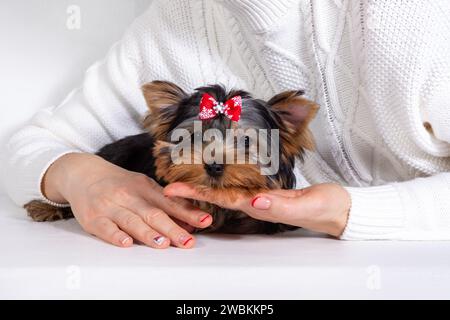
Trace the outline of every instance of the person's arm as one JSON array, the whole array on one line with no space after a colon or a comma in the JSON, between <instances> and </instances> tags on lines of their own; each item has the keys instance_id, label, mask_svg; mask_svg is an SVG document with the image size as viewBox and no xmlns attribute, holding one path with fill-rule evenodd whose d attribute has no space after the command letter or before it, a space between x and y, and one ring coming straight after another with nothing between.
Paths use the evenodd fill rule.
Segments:
<instances>
[{"instance_id":1,"label":"person's arm","mask_svg":"<svg viewBox=\"0 0 450 320\"><path fill-rule=\"evenodd\" d=\"M432 240L450 240L450 173L442 173L430 177L414 179L410 181L375 187L361 188L346 188L352 196L352 208L350 212L348 223L340 239L347 240Z\"/></svg>"},{"instance_id":2,"label":"person's arm","mask_svg":"<svg viewBox=\"0 0 450 320\"><path fill-rule=\"evenodd\" d=\"M233 204L220 197L197 191L189 186L177 184L168 186L165 191L167 195L214 201L221 205L239 209L258 219L295 225L326 233L348 240L389 239L408 240L450 240L450 147L450 46L447 38L450 30L446 13L450 8L449 1L412 2L408 5L398 7L394 3L385 1L378 4L372 3L360 9L367 19L360 38L353 44L359 49L353 66L360 71L354 79L361 94L362 104L366 106L367 117L375 122L369 126L379 129L376 146L372 152L377 153L379 147L388 149L400 162L404 162L411 177L410 181L391 183L376 187L348 188L331 184L316 185L300 191L286 190L274 191L258 195L256 199L243 197ZM318 38L335 31L325 18L320 28L316 28ZM435 137L419 134L422 122L430 122ZM340 99L339 84L333 79L333 87L337 90L330 93ZM426 177L413 179L414 174L430 175ZM364 122L360 124L363 129L368 124ZM413 13L415 19L406 19ZM320 7L316 5L316 12L320 12ZM393 130L383 130L385 126ZM352 121L351 126L359 124Z\"/></svg>"},{"instance_id":3,"label":"person's arm","mask_svg":"<svg viewBox=\"0 0 450 320\"><path fill-rule=\"evenodd\" d=\"M351 240L379 239L418 240L450 240L450 172L442 172L428 177L417 178L403 182L392 183L381 186L362 188L345 188L351 194L352 204L348 223L341 237L342 239ZM442 98L439 102L429 97L425 107L428 112L429 129L432 129L433 141L440 144L441 148L445 145L450 146L450 116L449 107L450 91L446 90L433 96ZM450 161L449 156L441 155L440 161L446 162Z\"/></svg>"},{"instance_id":4,"label":"person's arm","mask_svg":"<svg viewBox=\"0 0 450 320\"><path fill-rule=\"evenodd\" d=\"M409 181L387 183L381 186L362 188L346 188L350 194L353 202L348 224L341 238L349 240L378 239L394 239L417 240L450 239L450 68L450 46L446 38L450 31L447 16L443 13L450 9L448 0L433 2L413 2L406 6L397 6L385 3L371 7L370 17L377 27L367 28L363 64L364 73L362 83L367 97L366 102L379 135L374 152L383 149L395 156L398 162L406 167L402 176L410 175ZM408 16L410 12L416 12L415 20L399 19Z\"/></svg>"},{"instance_id":5,"label":"person's arm","mask_svg":"<svg viewBox=\"0 0 450 320\"><path fill-rule=\"evenodd\" d=\"M431 177L414 179L410 181L374 187L360 188L345 188L336 184L319 184L300 190L275 190L260 194L252 198L246 197L241 197L233 202L216 195L213 190L196 190L195 187L179 183L171 184L165 188L165 194L171 197L181 197L211 202L223 207L242 211L257 219L271 222L288 224L331 235L344 240L450 240L450 173L442 173Z\"/></svg>"},{"instance_id":6,"label":"person's arm","mask_svg":"<svg viewBox=\"0 0 450 320\"><path fill-rule=\"evenodd\" d=\"M196 200L210 202L222 207L241 211L256 219L276 223L281 223L300 227L317 232L324 233L337 237L341 235L345 227L348 218L348 214L351 204L350 197L347 191L339 185L335 184L321 184L312 186L304 189L279 190L272 190L250 197L242 195L231 200L225 197L217 190L201 188L183 183L173 183L164 188L164 194L169 197L179 197Z\"/></svg>"},{"instance_id":7,"label":"person's arm","mask_svg":"<svg viewBox=\"0 0 450 320\"><path fill-rule=\"evenodd\" d=\"M104 60L95 64L88 70L82 87L76 90L59 106L48 108L37 113L30 123L12 137L6 147L5 184L7 192L16 203L22 206L33 200L39 200L54 204L70 204L75 216L85 230L113 244L124 247L130 246L135 239L155 248L164 248L171 244L184 248L191 248L196 240L189 233L194 227L203 228L211 224L212 220L208 214L190 206L186 202L169 200L162 195L162 188L150 179L111 164L92 154L105 145L124 137L142 132L141 121L147 110L141 87L144 83L159 79L175 81L182 87L189 89L195 79L201 80L195 71L180 74L191 67L182 56L173 57L174 53L167 45L167 41L177 41L177 45L197 48L191 45L180 43L180 37L189 38L179 32L175 37L172 28L174 22L162 20L169 9L172 15L178 13L171 8L179 2L153 1L147 13L136 21L121 41L114 45ZM191 34L193 30L183 30L187 34ZM184 17L175 17L178 23Z\"/></svg>"}]
</instances>

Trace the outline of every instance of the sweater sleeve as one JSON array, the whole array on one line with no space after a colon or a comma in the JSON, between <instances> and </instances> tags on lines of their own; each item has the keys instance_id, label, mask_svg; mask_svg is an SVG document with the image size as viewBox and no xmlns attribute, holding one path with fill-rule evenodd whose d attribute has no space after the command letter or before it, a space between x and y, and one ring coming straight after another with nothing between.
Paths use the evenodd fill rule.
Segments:
<instances>
[{"instance_id":1,"label":"sweater sleeve","mask_svg":"<svg viewBox=\"0 0 450 320\"><path fill-rule=\"evenodd\" d=\"M377 21L381 27L369 28L364 49L366 55L365 78L364 82L367 89L369 102L381 138L394 153L400 161L405 160L404 166L412 168L410 181L390 183L382 186L363 188L347 188L351 195L352 203L348 222L341 239L354 240L377 239L410 240L450 240L450 145L450 64L449 45L445 38L449 31L448 16L444 13L450 9L448 1L435 1L431 2L414 2L409 6L399 7L387 2L371 7L369 16L372 21ZM413 178L414 166L421 174L428 174L428 177ZM413 20L405 18L412 12L417 12Z\"/></svg>"},{"instance_id":2,"label":"sweater sleeve","mask_svg":"<svg viewBox=\"0 0 450 320\"><path fill-rule=\"evenodd\" d=\"M347 187L352 199L352 205L347 225L340 239L350 240L450 240L450 172L442 172L431 176L413 179L408 181L392 183L381 186L363 188ZM426 109L428 110L427 119L433 129L434 141L447 149L450 142L450 112L448 112L449 90L441 90L439 86L432 97L428 98ZM441 161L450 161L447 156Z\"/></svg>"},{"instance_id":3,"label":"sweater sleeve","mask_svg":"<svg viewBox=\"0 0 450 320\"><path fill-rule=\"evenodd\" d=\"M167 45L169 38L176 36L177 45L193 47L186 39L185 34L192 34L192 29L173 30L168 15L181 25L184 18L182 10L174 10L173 7L187 1L161 1L155 0L143 16L137 19L119 42L112 47L105 59L94 64L86 73L82 86L74 91L59 105L41 110L33 118L30 123L14 134L6 145L4 171L5 190L18 205L23 205L32 200L46 200L41 191L41 179L50 165L64 154L75 152L95 153L102 146L126 136L142 132L141 120L147 109L141 90L142 83L158 79L175 81L182 87L189 86L189 79L198 75L193 72L187 76L181 73L183 69L193 68L192 64L181 57L174 57L173 48Z\"/></svg>"},{"instance_id":4,"label":"sweater sleeve","mask_svg":"<svg viewBox=\"0 0 450 320\"><path fill-rule=\"evenodd\" d=\"M347 225L341 237L344 240L450 240L450 173L441 173L430 177L413 179L409 181L373 187L361 188L347 187L352 199L352 205Z\"/></svg>"}]
</instances>

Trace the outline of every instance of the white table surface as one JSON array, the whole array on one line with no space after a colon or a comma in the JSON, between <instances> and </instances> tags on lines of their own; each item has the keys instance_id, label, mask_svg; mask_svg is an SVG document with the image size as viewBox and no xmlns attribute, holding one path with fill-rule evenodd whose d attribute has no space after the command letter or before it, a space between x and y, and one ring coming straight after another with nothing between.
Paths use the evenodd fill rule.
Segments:
<instances>
[{"instance_id":1,"label":"white table surface","mask_svg":"<svg viewBox=\"0 0 450 320\"><path fill-rule=\"evenodd\" d=\"M6 197L0 195L0 298L76 298L177 299L274 299L333 298L450 298L450 242L347 242L326 238L300 231L272 236L229 236L217 235L199 236L197 247L191 251L172 248L165 250L155 250L142 246L137 246L127 249L116 248L84 233L74 220L52 223L34 223Z\"/></svg>"}]
</instances>

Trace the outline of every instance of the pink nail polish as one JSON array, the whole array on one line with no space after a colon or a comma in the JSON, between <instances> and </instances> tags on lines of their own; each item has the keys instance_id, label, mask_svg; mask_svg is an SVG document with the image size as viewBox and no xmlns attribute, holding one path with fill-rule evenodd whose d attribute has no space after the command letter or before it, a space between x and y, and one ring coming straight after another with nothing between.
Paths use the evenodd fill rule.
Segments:
<instances>
[{"instance_id":1,"label":"pink nail polish","mask_svg":"<svg viewBox=\"0 0 450 320\"><path fill-rule=\"evenodd\" d=\"M189 242L193 240L193 237L189 236L181 236L179 240L180 240L180 243L184 246L186 246Z\"/></svg>"},{"instance_id":2,"label":"pink nail polish","mask_svg":"<svg viewBox=\"0 0 450 320\"><path fill-rule=\"evenodd\" d=\"M257 197L256 197L252 200L251 205L253 207L256 201L262 197L259 196Z\"/></svg>"},{"instance_id":3,"label":"pink nail polish","mask_svg":"<svg viewBox=\"0 0 450 320\"><path fill-rule=\"evenodd\" d=\"M123 239L122 238L121 243L122 245L126 245L130 243L131 239L130 237L127 237Z\"/></svg>"},{"instance_id":4,"label":"pink nail polish","mask_svg":"<svg viewBox=\"0 0 450 320\"><path fill-rule=\"evenodd\" d=\"M194 239L192 237L188 239L182 244L185 246L191 241Z\"/></svg>"},{"instance_id":5,"label":"pink nail polish","mask_svg":"<svg viewBox=\"0 0 450 320\"><path fill-rule=\"evenodd\" d=\"M200 220L201 224L202 223L207 220L210 216L208 213L207 215L203 216Z\"/></svg>"},{"instance_id":6,"label":"pink nail polish","mask_svg":"<svg viewBox=\"0 0 450 320\"><path fill-rule=\"evenodd\" d=\"M265 210L269 209L271 205L271 201L268 198L259 196L254 198L251 204L255 209L264 210Z\"/></svg>"}]
</instances>

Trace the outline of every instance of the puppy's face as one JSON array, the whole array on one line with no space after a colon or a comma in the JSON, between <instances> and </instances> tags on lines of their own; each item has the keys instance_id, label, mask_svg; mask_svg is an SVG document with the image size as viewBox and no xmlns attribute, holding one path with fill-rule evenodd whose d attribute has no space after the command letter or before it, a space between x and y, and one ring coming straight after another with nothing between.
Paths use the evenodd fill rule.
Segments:
<instances>
[{"instance_id":1,"label":"puppy's face","mask_svg":"<svg viewBox=\"0 0 450 320\"><path fill-rule=\"evenodd\" d=\"M297 91L284 92L275 96L268 102L252 98L250 94L244 91L226 91L223 87L216 85L198 88L193 94L189 95L173 83L158 81L143 85L143 90L150 112L144 122L146 128L156 140L154 151L157 178L169 182L184 182L223 190L230 193L237 191L252 194L264 189L281 188L290 188L294 186L294 178L292 171L296 157L301 159L304 149L313 149L313 141L307 126L316 113L318 106L302 97L303 92ZM200 104L206 93L218 103L224 103L236 97L242 98L242 104L239 121L233 121L224 113L220 113L208 120L199 120Z\"/></svg>"}]
</instances>

